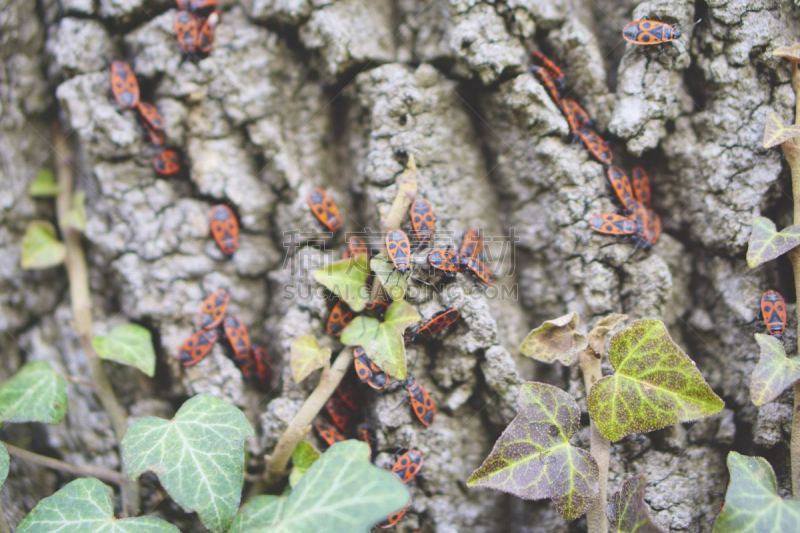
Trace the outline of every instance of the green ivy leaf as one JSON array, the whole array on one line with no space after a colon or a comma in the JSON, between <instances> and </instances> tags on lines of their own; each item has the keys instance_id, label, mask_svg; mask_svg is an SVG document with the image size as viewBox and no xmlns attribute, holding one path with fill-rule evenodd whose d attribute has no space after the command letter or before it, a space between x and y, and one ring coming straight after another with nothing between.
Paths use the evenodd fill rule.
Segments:
<instances>
[{"instance_id":1,"label":"green ivy leaf","mask_svg":"<svg viewBox=\"0 0 800 533\"><path fill-rule=\"evenodd\" d=\"M0 489L3 486L7 478L9 470L10 460L9 454L7 449L5 445L0 442Z\"/></svg>"},{"instance_id":2,"label":"green ivy leaf","mask_svg":"<svg viewBox=\"0 0 800 533\"><path fill-rule=\"evenodd\" d=\"M340 340L343 344L350 346L362 346L369 357L386 373L397 379L404 379L407 374L405 348L403 334L406 328L419 321L421 317L413 306L402 300L397 300L392 303L386 312L383 323L372 317L360 316L356 317L342 332Z\"/></svg>"},{"instance_id":3,"label":"green ivy leaf","mask_svg":"<svg viewBox=\"0 0 800 533\"><path fill-rule=\"evenodd\" d=\"M760 457L747 456L731 451L726 459L730 475L730 482L726 493L724 507L718 516L713 528L713 533L760 533L771 532L780 533L800 530L800 500L795 498L783 499L777 495L777 483L773 469L767 461Z\"/></svg>"},{"instance_id":4,"label":"green ivy leaf","mask_svg":"<svg viewBox=\"0 0 800 533\"><path fill-rule=\"evenodd\" d=\"M399 272L391 261L383 254L378 254L370 260L370 267L377 277L384 289L392 300L400 300L404 298L407 288L408 282L411 272L410 270L404 274Z\"/></svg>"},{"instance_id":5,"label":"green ivy leaf","mask_svg":"<svg viewBox=\"0 0 800 533\"><path fill-rule=\"evenodd\" d=\"M126 323L114 327L106 336L95 336L92 340L92 344L99 357L137 368L148 376L153 378L155 370L155 354L150 332L145 328L136 324Z\"/></svg>"},{"instance_id":6,"label":"green ivy leaf","mask_svg":"<svg viewBox=\"0 0 800 533\"><path fill-rule=\"evenodd\" d=\"M295 488L306 472L311 466L321 455L319 451L308 441L301 441L295 448L292 455L292 470L289 478L290 486Z\"/></svg>"},{"instance_id":7,"label":"green ivy leaf","mask_svg":"<svg viewBox=\"0 0 800 533\"><path fill-rule=\"evenodd\" d=\"M663 529L656 525L652 520L649 507L644 500L646 485L646 479L640 475L627 479L622 485L619 491L612 497L607 510L609 519L612 524L613 530L619 533L663 533Z\"/></svg>"},{"instance_id":8,"label":"green ivy leaf","mask_svg":"<svg viewBox=\"0 0 800 533\"><path fill-rule=\"evenodd\" d=\"M314 371L329 364L332 349L320 347L316 338L310 335L306 335L294 339L290 348L290 361L294 380L297 384L302 381Z\"/></svg>"},{"instance_id":9,"label":"green ivy leaf","mask_svg":"<svg viewBox=\"0 0 800 533\"><path fill-rule=\"evenodd\" d=\"M66 216L66 224L80 232L85 232L86 228L85 196L85 192L81 191L75 193L72 197L72 205Z\"/></svg>"},{"instance_id":10,"label":"green ivy leaf","mask_svg":"<svg viewBox=\"0 0 800 533\"><path fill-rule=\"evenodd\" d=\"M111 488L95 478L82 478L70 482L54 494L40 501L18 526L17 533L48 533L56 531L63 533L80 533L90 531L94 533L179 533L178 528L159 518L152 516L118 519L113 516L113 494Z\"/></svg>"},{"instance_id":11,"label":"green ivy leaf","mask_svg":"<svg viewBox=\"0 0 800 533\"><path fill-rule=\"evenodd\" d=\"M794 125L785 125L778 114L770 109L767 114L767 119L765 126L762 142L762 146L767 149L783 144L786 141L800 136L800 126Z\"/></svg>"},{"instance_id":12,"label":"green ivy leaf","mask_svg":"<svg viewBox=\"0 0 800 533\"><path fill-rule=\"evenodd\" d=\"M61 422L66 414L67 406L66 383L63 377L52 369L48 362L41 361L36 361L25 364L14 376L0 385L0 422L13 422L17 423L32 422L39 422L53 424Z\"/></svg>"},{"instance_id":13,"label":"green ivy leaf","mask_svg":"<svg viewBox=\"0 0 800 533\"><path fill-rule=\"evenodd\" d=\"M335 533L368 532L370 528L390 514L404 507L409 502L409 491L396 476L371 464L369 447L364 443L352 440L335 443L314 462L294 489L286 497L264 496L256 497L245 505L237 516L229 533L259 532L288 533L323 531Z\"/></svg>"},{"instance_id":14,"label":"green ivy leaf","mask_svg":"<svg viewBox=\"0 0 800 533\"><path fill-rule=\"evenodd\" d=\"M64 260L66 251L64 245L57 239L55 228L51 223L44 221L31 221L27 227L22 241L21 264L22 269L42 269L60 265Z\"/></svg>"},{"instance_id":15,"label":"green ivy leaf","mask_svg":"<svg viewBox=\"0 0 800 533\"><path fill-rule=\"evenodd\" d=\"M778 232L774 223L768 218L758 216L753 218L751 235L749 240L746 260L749 268L754 268L780 256L800 245L800 226L792 225Z\"/></svg>"},{"instance_id":16,"label":"green ivy leaf","mask_svg":"<svg viewBox=\"0 0 800 533\"><path fill-rule=\"evenodd\" d=\"M366 283L369 273L366 254L360 254L354 257L338 261L319 269L314 272L314 278L341 299L345 301L354 312L359 312L363 310L370 297L366 289Z\"/></svg>"},{"instance_id":17,"label":"green ivy leaf","mask_svg":"<svg viewBox=\"0 0 800 533\"><path fill-rule=\"evenodd\" d=\"M129 476L134 480L147 470L156 474L164 488L175 501L186 509L197 512L202 523L211 531L225 531L230 524L239 506L244 478L244 440L255 433L242 411L226 401L203 393L185 401L172 420L146 416L134 423L127 432L121 444L124 465Z\"/></svg>"},{"instance_id":18,"label":"green ivy leaf","mask_svg":"<svg viewBox=\"0 0 800 533\"><path fill-rule=\"evenodd\" d=\"M545 363L553 363L557 361L567 366L572 365L576 362L579 354L587 347L588 343L586 336L579 331L580 320L576 312L572 312L561 317L543 322L540 326L531 331L521 343L520 352L524 355Z\"/></svg>"},{"instance_id":19,"label":"green ivy leaf","mask_svg":"<svg viewBox=\"0 0 800 533\"><path fill-rule=\"evenodd\" d=\"M570 439L580 427L580 409L568 393L556 387L542 383L533 382L522 384L518 401L518 413L497 441L489 455L478 469L466 480L469 487L486 487L510 493L526 500L553 499L562 515L569 520L577 518L586 512L599 490L597 464L589 452L570 444Z\"/></svg>"},{"instance_id":20,"label":"green ivy leaf","mask_svg":"<svg viewBox=\"0 0 800 533\"><path fill-rule=\"evenodd\" d=\"M751 401L758 407L774 400L788 387L800 379L800 358L787 358L783 343L773 336L762 334L754 334L760 349L760 358L751 375L750 386Z\"/></svg>"},{"instance_id":21,"label":"green ivy leaf","mask_svg":"<svg viewBox=\"0 0 800 533\"><path fill-rule=\"evenodd\" d=\"M53 172L49 169L44 168L40 170L29 186L29 195L33 197L53 197L57 195L59 191Z\"/></svg>"},{"instance_id":22,"label":"green ivy leaf","mask_svg":"<svg viewBox=\"0 0 800 533\"><path fill-rule=\"evenodd\" d=\"M591 389L588 399L588 408L591 419L606 438L613 442L633 433L657 430L680 422L693 420L718 413L725 405L705 381L694 363L671 339L663 323L659 320L639 320L615 335L610 342L609 359L617 373L599 380Z\"/></svg>"}]
</instances>

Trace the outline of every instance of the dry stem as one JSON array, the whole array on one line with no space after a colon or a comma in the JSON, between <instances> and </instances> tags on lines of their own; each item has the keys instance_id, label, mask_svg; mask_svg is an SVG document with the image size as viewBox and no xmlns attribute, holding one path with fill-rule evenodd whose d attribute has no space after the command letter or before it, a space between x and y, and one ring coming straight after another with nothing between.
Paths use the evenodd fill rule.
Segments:
<instances>
[{"instance_id":1,"label":"dry stem","mask_svg":"<svg viewBox=\"0 0 800 533\"><path fill-rule=\"evenodd\" d=\"M589 533L608 533L608 520L605 512L607 500L608 476L610 457L610 443L598 430L593 420L590 425L591 429L590 444L590 451L597 464L599 472L599 492L598 497L587 512L587 527ZM588 346L579 357L579 362L584 382L587 398L592 387L602 378L601 361L601 355Z\"/></svg>"},{"instance_id":2,"label":"dry stem","mask_svg":"<svg viewBox=\"0 0 800 533\"><path fill-rule=\"evenodd\" d=\"M92 477L121 486L129 482L128 478L120 473L106 468L88 465L82 466L70 464L60 460L23 449L4 442L5 447L7 448L10 455L26 462L67 473L71 474L77 477Z\"/></svg>"}]
</instances>

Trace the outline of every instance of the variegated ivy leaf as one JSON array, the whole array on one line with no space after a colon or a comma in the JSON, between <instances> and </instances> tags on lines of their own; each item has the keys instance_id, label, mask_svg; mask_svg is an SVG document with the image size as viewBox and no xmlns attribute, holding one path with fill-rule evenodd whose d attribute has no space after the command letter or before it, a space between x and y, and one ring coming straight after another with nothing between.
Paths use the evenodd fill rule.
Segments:
<instances>
[{"instance_id":1,"label":"variegated ivy leaf","mask_svg":"<svg viewBox=\"0 0 800 533\"><path fill-rule=\"evenodd\" d=\"M92 345L100 358L113 361L136 368L150 377L154 376L156 358L150 331L144 327L133 323L124 323L116 326L105 336L95 336L92 340Z\"/></svg>"},{"instance_id":2,"label":"variegated ivy leaf","mask_svg":"<svg viewBox=\"0 0 800 533\"><path fill-rule=\"evenodd\" d=\"M767 114L767 120L765 126L762 144L764 148L771 148L779 145L790 139L800 136L800 126L794 125L785 125L779 116L774 111L770 110Z\"/></svg>"},{"instance_id":3,"label":"variegated ivy leaf","mask_svg":"<svg viewBox=\"0 0 800 533\"><path fill-rule=\"evenodd\" d=\"M314 279L348 304L352 311L359 312L363 310L369 298L366 283L369 273L367 254L359 254L359 255L332 263L314 271Z\"/></svg>"},{"instance_id":4,"label":"variegated ivy leaf","mask_svg":"<svg viewBox=\"0 0 800 533\"><path fill-rule=\"evenodd\" d=\"M587 347L587 337L579 331L580 320L576 312L572 312L557 318L546 321L530 332L522 342L520 352L524 355L545 363L552 363L557 361L565 365L572 365L577 361L578 355Z\"/></svg>"},{"instance_id":5,"label":"variegated ivy leaf","mask_svg":"<svg viewBox=\"0 0 800 533\"><path fill-rule=\"evenodd\" d=\"M599 380L591 389L588 399L589 414L599 431L608 439L613 442L633 433L657 430L680 422L693 420L718 413L725 405L705 381L694 363L671 339L663 323L658 320L639 320L613 336L609 346L609 359L616 372Z\"/></svg>"},{"instance_id":6,"label":"variegated ivy leaf","mask_svg":"<svg viewBox=\"0 0 800 533\"><path fill-rule=\"evenodd\" d=\"M780 256L800 245L800 226L792 225L778 232L774 223L768 218L758 216L753 218L752 229L747 249L746 260L749 268L754 268Z\"/></svg>"},{"instance_id":7,"label":"variegated ivy leaf","mask_svg":"<svg viewBox=\"0 0 800 533\"><path fill-rule=\"evenodd\" d=\"M486 487L510 493L524 499L533 500L549 498L554 500L560 512L569 521L584 514L598 493L598 467L591 455L586 451L570 444L570 439L580 427L580 409L568 393L556 387L542 383L532 382L521 385L518 403L518 413L496 442L491 452L480 467L474 471L467 481L469 487Z\"/></svg>"},{"instance_id":8,"label":"variegated ivy leaf","mask_svg":"<svg viewBox=\"0 0 800 533\"><path fill-rule=\"evenodd\" d=\"M727 462L730 475L730 481L725 497L724 507L718 516L713 528L713 533L779 533L800 531L800 500L795 498L783 499L777 494L777 483L773 469L767 461L760 457L746 456L732 451L728 453Z\"/></svg>"},{"instance_id":9,"label":"variegated ivy leaf","mask_svg":"<svg viewBox=\"0 0 800 533\"><path fill-rule=\"evenodd\" d=\"M244 479L245 439L255 433L242 412L227 401L205 394L200 394L186 401L171 420L150 416L136 421L129 429L121 443L123 460L127 474L134 480L147 470L157 475L161 484L174 501L186 509L197 512L202 523L212 532L226 531L230 525L239 506Z\"/></svg>"},{"instance_id":10,"label":"variegated ivy leaf","mask_svg":"<svg viewBox=\"0 0 800 533\"><path fill-rule=\"evenodd\" d=\"M63 243L57 239L55 227L48 221L34 220L28 224L21 246L21 268L26 269L43 269L59 265L63 262L66 254L66 249Z\"/></svg>"},{"instance_id":11,"label":"variegated ivy leaf","mask_svg":"<svg viewBox=\"0 0 800 533\"><path fill-rule=\"evenodd\" d=\"M49 169L44 168L39 171L29 187L29 194L33 197L53 197L57 195L59 191L59 187L55 179L53 172Z\"/></svg>"},{"instance_id":12,"label":"variegated ivy leaf","mask_svg":"<svg viewBox=\"0 0 800 533\"><path fill-rule=\"evenodd\" d=\"M295 487L302 478L305 473L320 456L320 452L308 441L301 441L295 448L292 454L292 468L289 479L290 486Z\"/></svg>"},{"instance_id":13,"label":"variegated ivy leaf","mask_svg":"<svg viewBox=\"0 0 800 533\"><path fill-rule=\"evenodd\" d=\"M81 232L85 232L86 228L85 194L83 191L78 191L72 197L72 205L66 216L66 222L69 227Z\"/></svg>"},{"instance_id":14,"label":"variegated ivy leaf","mask_svg":"<svg viewBox=\"0 0 800 533\"><path fill-rule=\"evenodd\" d=\"M290 361L294 383L299 383L311 374L312 372L329 364L331 353L331 349L326 347L321 347L315 337L311 335L304 335L293 340L290 349Z\"/></svg>"},{"instance_id":15,"label":"variegated ivy leaf","mask_svg":"<svg viewBox=\"0 0 800 533\"><path fill-rule=\"evenodd\" d=\"M751 401L758 407L774 400L787 388L800 379L800 358L787 358L783 343L773 336L762 334L754 334L760 349L760 358L751 375L750 386Z\"/></svg>"},{"instance_id":16,"label":"variegated ivy leaf","mask_svg":"<svg viewBox=\"0 0 800 533\"><path fill-rule=\"evenodd\" d=\"M652 520L649 507L644 499L647 483L645 477L640 475L627 479L622 485L619 491L611 499L608 506L607 513L613 529L616 533L663 533L663 529L657 526Z\"/></svg>"},{"instance_id":17,"label":"variegated ivy leaf","mask_svg":"<svg viewBox=\"0 0 800 533\"><path fill-rule=\"evenodd\" d=\"M597 354L604 355L606 342L609 335L616 327L628 319L628 315L615 313L611 313L598 320L588 334L588 343L592 350Z\"/></svg>"},{"instance_id":18,"label":"variegated ivy leaf","mask_svg":"<svg viewBox=\"0 0 800 533\"><path fill-rule=\"evenodd\" d=\"M51 367L49 363L42 361L34 361L26 364L8 380L0 384L0 423L7 422L23 423L28 422L38 422L52 424L61 422L66 414L67 408L66 380Z\"/></svg>"},{"instance_id":19,"label":"variegated ivy leaf","mask_svg":"<svg viewBox=\"0 0 800 533\"><path fill-rule=\"evenodd\" d=\"M95 478L81 478L68 483L54 494L40 501L18 526L17 533L45 533L52 532L75 533L87 532L100 533L179 533L178 528L159 518L152 516L118 519L113 516L114 506L112 489Z\"/></svg>"},{"instance_id":20,"label":"variegated ivy leaf","mask_svg":"<svg viewBox=\"0 0 800 533\"><path fill-rule=\"evenodd\" d=\"M405 343L403 337L405 329L420 320L420 316L414 307L403 300L397 300L390 305L385 314L383 323L373 317L357 316L342 332L340 341L347 346L362 346L365 351L372 361L388 374L397 379L403 379L407 376Z\"/></svg>"}]
</instances>

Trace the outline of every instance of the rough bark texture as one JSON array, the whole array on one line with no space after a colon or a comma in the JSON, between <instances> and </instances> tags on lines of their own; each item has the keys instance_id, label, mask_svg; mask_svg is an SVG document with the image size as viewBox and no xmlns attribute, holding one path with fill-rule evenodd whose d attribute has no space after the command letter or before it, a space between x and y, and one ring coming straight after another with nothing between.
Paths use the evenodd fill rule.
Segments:
<instances>
[{"instance_id":1,"label":"rough bark texture","mask_svg":"<svg viewBox=\"0 0 800 533\"><path fill-rule=\"evenodd\" d=\"M426 453L424 475L415 485L407 526L439 531L563 531L583 525L564 523L550 506L519 501L463 485L514 412L516 386L523 380L550 379L583 396L578 375L534 367L517 357L516 346L531 326L573 309L589 320L614 311L662 318L728 406L724 414L706 421L624 440L612 450L611 492L628 472L647 474L647 496L658 523L672 531L709 531L728 481L723 459L730 448L769 456L783 473L790 408L786 400L757 409L748 401L747 380L758 355L753 338L761 290L778 287L793 301L789 271L782 261L748 272L743 259L751 216L767 211L782 226L789 214L787 177L778 152L761 150L759 142L768 105L788 120L794 104L786 66L768 55L773 46L790 44L800 32L800 11L790 1L657 0L639 3L613 0L260 0L226 1L213 54L200 61L183 60L172 33L173 3L167 0L1 0L0 5L0 78L2 190L0 201L0 355L5 375L27 360L49 360L70 376L85 377L88 369L72 330L63 270L24 272L19 268L19 244L28 220L54 217L50 203L29 199L26 187L40 168L51 164L50 122L57 116L69 133L80 188L87 193L88 228L86 233L98 330L123 319L148 325L156 337L159 360L156 380L107 364L122 399L133 415L169 415L189 395L209 391L244 407L260 436L249 444L256 469L310 389L285 378L269 395L245 385L238 370L219 347L196 367L184 371L174 357L203 295L221 285L230 289L233 309L271 352L285 358L293 337L322 330L327 313L323 295L293 293L320 258L313 245L293 250L293 270L284 263L285 231L320 232L304 203L311 186L326 185L344 211L349 229L377 228L408 154L417 158L420 192L436 206L439 230L457 236L470 225L499 236L513 228L519 240L506 287L518 287L518 298L487 298L463 275L441 295L417 282L413 300L425 317L447 305L457 305L465 317L457 330L431 347L409 349L412 371L437 399L441 413L430 430L413 423L401 390L369 398L368 417L378 425L382 465L396 448L414 446ZM652 173L655 207L666 223L662 241L649 253L591 233L586 222L587 213L614 208L601 166L568 137L567 123L536 79L527 73L529 49L542 47L565 67L571 93L582 101L612 140L620 163L642 162ZM8 437L75 462L119 466L109 422L89 388L78 380L69 386L69 415L60 426L18 428ZM168 143L183 148L188 164L187 179L158 179L150 167L151 151L132 112L119 112L109 94L107 63L120 57L132 62L147 98L166 116ZM63 480L14 461L2 501L12 524ZM627 19L646 17L679 23L684 34L681 44L645 49L624 44L618 31ZM208 236L207 209L220 200L235 206L243 226L242 249L227 262ZM164 513L190 531L200 523L161 501L151 483L145 490L145 510Z\"/></svg>"}]
</instances>

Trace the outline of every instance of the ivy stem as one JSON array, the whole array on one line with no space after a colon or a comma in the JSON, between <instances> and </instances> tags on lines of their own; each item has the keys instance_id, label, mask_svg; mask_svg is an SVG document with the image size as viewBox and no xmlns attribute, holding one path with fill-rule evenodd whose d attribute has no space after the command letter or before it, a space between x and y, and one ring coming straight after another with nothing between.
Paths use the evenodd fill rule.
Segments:
<instances>
[{"instance_id":1,"label":"ivy stem","mask_svg":"<svg viewBox=\"0 0 800 533\"><path fill-rule=\"evenodd\" d=\"M56 161L56 171L59 190L56 205L58 223L66 249L65 264L69 282L69 291L75 329L82 349L88 362L96 395L109 417L118 445L127 431L127 415L117 398L100 360L92 345L93 325L88 267L81 240L81 233L68 224L68 215L73 205L73 179L71 154L65 137L59 123L55 120L53 132ZM132 481L121 485L124 512L138 515L139 507L138 485Z\"/></svg>"},{"instance_id":2,"label":"ivy stem","mask_svg":"<svg viewBox=\"0 0 800 533\"><path fill-rule=\"evenodd\" d=\"M2 505L2 501L0 501L0 533L11 533L11 529L5 514L5 511Z\"/></svg>"},{"instance_id":3,"label":"ivy stem","mask_svg":"<svg viewBox=\"0 0 800 533\"><path fill-rule=\"evenodd\" d=\"M610 443L597 429L596 425L591 420L590 425L590 452L597 464L599 472L599 492L598 497L587 512L587 528L589 533L608 533L608 521L606 514L608 475L610 456ZM587 399L591 389L602 377L601 356L589 346L579 355L579 364L583 377Z\"/></svg>"},{"instance_id":4,"label":"ivy stem","mask_svg":"<svg viewBox=\"0 0 800 533\"><path fill-rule=\"evenodd\" d=\"M790 465L792 492L795 497L800 496L800 382L796 382L793 387L794 399L790 441ZM783 152L791 171L793 204L793 221L795 225L800 224L800 143L796 137L786 141L782 145ZM795 125L800 124L800 74L796 60L792 62L792 84L796 97L796 106ZM788 253L792 267L796 294L800 296L800 249L796 248ZM800 304L797 308L798 332L798 339L800 342Z\"/></svg>"},{"instance_id":5,"label":"ivy stem","mask_svg":"<svg viewBox=\"0 0 800 533\"><path fill-rule=\"evenodd\" d=\"M310 429L311 423L337 388L352 363L353 358L349 349L345 348L338 355L331 366L322 372L318 385L308 397L281 436L271 456L268 460L265 483L269 487L274 486L285 476L288 464L295 447L306 435Z\"/></svg>"},{"instance_id":6,"label":"ivy stem","mask_svg":"<svg viewBox=\"0 0 800 533\"><path fill-rule=\"evenodd\" d=\"M3 442L11 456L29 463L34 464L73 475L77 477L92 477L121 486L129 482L127 477L116 471L101 467L88 465L82 466L70 464L61 460L39 454Z\"/></svg>"}]
</instances>

